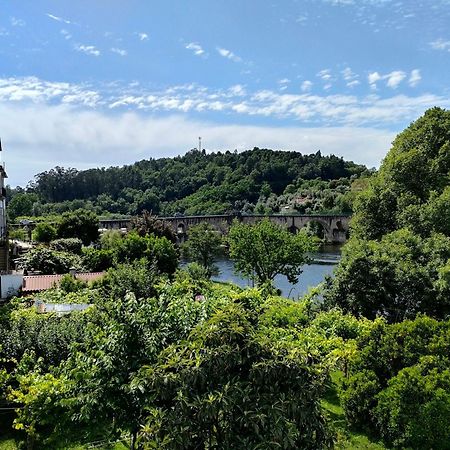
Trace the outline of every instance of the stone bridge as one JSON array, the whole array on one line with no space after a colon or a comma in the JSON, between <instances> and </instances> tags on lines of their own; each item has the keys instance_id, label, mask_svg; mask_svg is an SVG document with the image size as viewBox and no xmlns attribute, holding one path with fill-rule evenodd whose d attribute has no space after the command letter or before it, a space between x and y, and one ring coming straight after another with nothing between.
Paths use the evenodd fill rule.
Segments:
<instances>
[{"instance_id":1,"label":"stone bridge","mask_svg":"<svg viewBox=\"0 0 450 450\"><path fill-rule=\"evenodd\" d=\"M291 232L295 233L310 223L318 225L326 242L331 243L343 243L348 239L350 215L270 215L266 216L262 215L216 215L194 216L159 217L159 219L169 225L179 238L183 242L189 234L189 228L200 223L206 222L210 224L218 231L223 234L227 234L232 223L235 219L243 223L253 224L266 218L277 224L287 228ZM129 222L128 218L119 220L101 220L99 226L104 229L114 229L127 228Z\"/></svg>"}]
</instances>

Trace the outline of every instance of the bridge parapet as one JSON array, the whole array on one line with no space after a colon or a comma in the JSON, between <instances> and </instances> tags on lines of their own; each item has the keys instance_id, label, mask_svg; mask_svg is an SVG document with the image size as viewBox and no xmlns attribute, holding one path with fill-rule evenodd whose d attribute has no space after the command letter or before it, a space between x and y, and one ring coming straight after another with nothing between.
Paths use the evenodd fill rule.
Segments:
<instances>
[{"instance_id":1,"label":"bridge parapet","mask_svg":"<svg viewBox=\"0 0 450 450\"><path fill-rule=\"evenodd\" d=\"M323 228L324 238L328 243L345 243L348 237L349 229L350 215L337 215L324 214L320 215L220 215L186 216L158 217L174 231L182 242L189 234L189 229L194 226L204 222L211 224L214 228L222 234L227 234L234 220L237 220L244 223L254 224L266 218L279 225L286 227L292 232L297 232L306 226L310 223L317 223ZM108 219L99 221L99 227L103 229L116 229L127 228L130 223L130 219Z\"/></svg>"}]
</instances>

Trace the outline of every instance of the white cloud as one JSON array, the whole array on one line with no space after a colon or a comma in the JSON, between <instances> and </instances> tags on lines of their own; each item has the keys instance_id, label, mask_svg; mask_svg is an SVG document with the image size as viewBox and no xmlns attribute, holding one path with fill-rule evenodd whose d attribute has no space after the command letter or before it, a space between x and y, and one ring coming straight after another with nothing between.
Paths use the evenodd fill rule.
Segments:
<instances>
[{"instance_id":1,"label":"white cloud","mask_svg":"<svg viewBox=\"0 0 450 450\"><path fill-rule=\"evenodd\" d=\"M128 54L126 50L118 48L111 48L111 52L112 52L119 55L123 57L128 55L126 54Z\"/></svg>"},{"instance_id":2,"label":"white cloud","mask_svg":"<svg viewBox=\"0 0 450 450\"><path fill-rule=\"evenodd\" d=\"M278 80L278 83L282 85L284 84L288 84L292 81L291 80L287 78L283 78L283 79Z\"/></svg>"},{"instance_id":3,"label":"white cloud","mask_svg":"<svg viewBox=\"0 0 450 450\"><path fill-rule=\"evenodd\" d=\"M376 83L383 78L381 76L378 72L373 72L368 74L368 82L372 89L376 89Z\"/></svg>"},{"instance_id":4,"label":"white cloud","mask_svg":"<svg viewBox=\"0 0 450 450\"><path fill-rule=\"evenodd\" d=\"M138 32L139 39L142 41L147 41L149 39L149 35L147 33L141 32L139 34Z\"/></svg>"},{"instance_id":5,"label":"white cloud","mask_svg":"<svg viewBox=\"0 0 450 450\"><path fill-rule=\"evenodd\" d=\"M197 139L200 129L207 149L211 151L232 149L245 150L255 146L300 151L304 153L312 153L320 149L324 155L332 153L372 166L377 165L388 149L395 133L381 129L350 127L277 127L230 125L221 125L209 122L190 120L178 115L161 118L156 118L134 113L126 113L110 115L97 111L81 111L68 106L35 105L26 107L0 104L0 112L6 132L2 135L10 183L23 185L37 173L58 166L83 168L127 164L143 158L173 156L186 152ZM361 142L364 142L364 152L361 152ZM61 152L62 141L65 151Z\"/></svg>"},{"instance_id":6,"label":"white cloud","mask_svg":"<svg viewBox=\"0 0 450 450\"><path fill-rule=\"evenodd\" d=\"M60 32L64 37L66 40L70 40L72 37L72 35L67 30L63 29Z\"/></svg>"},{"instance_id":7,"label":"white cloud","mask_svg":"<svg viewBox=\"0 0 450 450\"><path fill-rule=\"evenodd\" d=\"M430 45L433 49L438 50L442 50L450 52L450 40L445 40L441 38L442 39L438 39L432 42L430 42Z\"/></svg>"},{"instance_id":8,"label":"white cloud","mask_svg":"<svg viewBox=\"0 0 450 450\"><path fill-rule=\"evenodd\" d=\"M23 27L27 24L26 23L24 20L16 18L17 17L10 17L10 22L12 26L17 27Z\"/></svg>"},{"instance_id":9,"label":"white cloud","mask_svg":"<svg viewBox=\"0 0 450 450\"><path fill-rule=\"evenodd\" d=\"M219 111L229 114L243 114L256 117L271 117L277 119L300 121L311 124L352 126L394 124L414 119L426 109L433 106L450 107L450 99L429 94L413 97L401 95L385 98L374 96L360 97L353 95L313 95L305 90L302 94L290 94L268 90L264 90L248 93L242 85L235 85L225 90L212 90L197 84L173 86L161 91L145 89L139 85L110 85L100 86L95 89L88 85L81 85L43 81L33 77L0 79L0 102L24 102L60 104L65 103L81 107L125 110L138 110L151 113L166 112L196 112ZM303 83L306 90L312 85Z\"/></svg>"},{"instance_id":10,"label":"white cloud","mask_svg":"<svg viewBox=\"0 0 450 450\"><path fill-rule=\"evenodd\" d=\"M61 18L63 17L56 16L52 14L48 13L46 13L46 16L56 21L61 22L68 24L71 24L72 22L68 20Z\"/></svg>"},{"instance_id":11,"label":"white cloud","mask_svg":"<svg viewBox=\"0 0 450 450\"><path fill-rule=\"evenodd\" d=\"M341 72L343 77L346 82L347 87L353 88L354 87L360 84L358 75L354 73L350 67L347 67Z\"/></svg>"},{"instance_id":12,"label":"white cloud","mask_svg":"<svg viewBox=\"0 0 450 450\"><path fill-rule=\"evenodd\" d=\"M318 77L325 81L328 81L332 79L331 73L330 69L324 69L320 71L317 74Z\"/></svg>"},{"instance_id":13,"label":"white cloud","mask_svg":"<svg viewBox=\"0 0 450 450\"><path fill-rule=\"evenodd\" d=\"M422 78L419 69L415 69L411 71L411 73L408 82L411 87L414 87L418 85Z\"/></svg>"},{"instance_id":14,"label":"white cloud","mask_svg":"<svg viewBox=\"0 0 450 450\"><path fill-rule=\"evenodd\" d=\"M384 78L387 79L387 86L391 88L396 89L399 85L406 77L406 73L402 71L393 71L385 76Z\"/></svg>"},{"instance_id":15,"label":"white cloud","mask_svg":"<svg viewBox=\"0 0 450 450\"><path fill-rule=\"evenodd\" d=\"M204 49L202 48L200 44L193 42L192 42L185 45L185 48L192 51L197 56L203 56L205 53Z\"/></svg>"},{"instance_id":16,"label":"white cloud","mask_svg":"<svg viewBox=\"0 0 450 450\"><path fill-rule=\"evenodd\" d=\"M231 51L227 49L219 47L216 48L217 51L221 56L231 60L235 62L242 62L242 58L238 56Z\"/></svg>"},{"instance_id":17,"label":"white cloud","mask_svg":"<svg viewBox=\"0 0 450 450\"><path fill-rule=\"evenodd\" d=\"M313 85L312 81L306 80L302 82L301 87L302 92L309 92L311 89Z\"/></svg>"},{"instance_id":18,"label":"white cloud","mask_svg":"<svg viewBox=\"0 0 450 450\"><path fill-rule=\"evenodd\" d=\"M86 53L84 54L95 56L99 56L101 53L95 46L89 45L76 44L74 48L78 51L81 52Z\"/></svg>"},{"instance_id":19,"label":"white cloud","mask_svg":"<svg viewBox=\"0 0 450 450\"><path fill-rule=\"evenodd\" d=\"M242 85L238 84L229 88L228 91L232 96L242 96L246 95L246 91L244 87Z\"/></svg>"}]
</instances>

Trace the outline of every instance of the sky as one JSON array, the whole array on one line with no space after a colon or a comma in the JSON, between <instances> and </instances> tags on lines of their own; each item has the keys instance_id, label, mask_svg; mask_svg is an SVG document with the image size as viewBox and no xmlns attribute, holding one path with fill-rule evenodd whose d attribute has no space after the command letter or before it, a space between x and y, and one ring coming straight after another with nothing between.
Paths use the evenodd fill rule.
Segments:
<instances>
[{"instance_id":1,"label":"sky","mask_svg":"<svg viewBox=\"0 0 450 450\"><path fill-rule=\"evenodd\" d=\"M24 186L38 173L56 166L83 168L129 164L142 159L176 156L196 147L200 135L206 151L243 150L258 147L337 155L373 167L379 166L395 135L433 106L450 107L450 0L76 0L0 0L0 135L10 184Z\"/></svg>"}]
</instances>

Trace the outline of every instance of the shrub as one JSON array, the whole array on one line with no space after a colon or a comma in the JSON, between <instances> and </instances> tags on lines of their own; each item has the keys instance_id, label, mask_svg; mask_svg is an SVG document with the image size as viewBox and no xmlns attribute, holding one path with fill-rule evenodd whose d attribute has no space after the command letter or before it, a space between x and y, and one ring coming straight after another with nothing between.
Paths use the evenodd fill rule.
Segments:
<instances>
[{"instance_id":1,"label":"shrub","mask_svg":"<svg viewBox=\"0 0 450 450\"><path fill-rule=\"evenodd\" d=\"M386 389L378 395L378 404L374 411L375 420L382 436L388 442L397 447L419 449L450 449L450 375L449 360L426 357L417 365L403 369L398 375L390 380Z\"/></svg>"},{"instance_id":2,"label":"shrub","mask_svg":"<svg viewBox=\"0 0 450 450\"><path fill-rule=\"evenodd\" d=\"M50 243L50 247L55 250L77 254L77 255L81 254L82 246L82 241L78 238L62 238L54 240Z\"/></svg>"},{"instance_id":3,"label":"shrub","mask_svg":"<svg viewBox=\"0 0 450 450\"><path fill-rule=\"evenodd\" d=\"M44 247L36 247L29 252L17 261L18 266L27 271L38 271L44 274L61 274L68 273L72 267L80 271L84 270L81 259L78 255L66 252L60 252Z\"/></svg>"},{"instance_id":4,"label":"shrub","mask_svg":"<svg viewBox=\"0 0 450 450\"><path fill-rule=\"evenodd\" d=\"M94 272L101 272L106 270L113 266L114 262L114 254L112 250L97 249L88 247L82 249L83 264L89 271Z\"/></svg>"},{"instance_id":5,"label":"shrub","mask_svg":"<svg viewBox=\"0 0 450 450\"><path fill-rule=\"evenodd\" d=\"M48 243L53 240L57 238L57 232L56 228L52 225L46 222L41 222L43 223L38 223L33 231L32 236L33 240L42 243Z\"/></svg>"},{"instance_id":6,"label":"shrub","mask_svg":"<svg viewBox=\"0 0 450 450\"><path fill-rule=\"evenodd\" d=\"M58 236L61 238L80 238L84 245L88 245L93 242L97 241L99 236L98 227L98 217L93 212L80 209L75 211L63 213L60 223L58 225Z\"/></svg>"}]
</instances>

